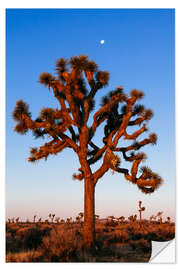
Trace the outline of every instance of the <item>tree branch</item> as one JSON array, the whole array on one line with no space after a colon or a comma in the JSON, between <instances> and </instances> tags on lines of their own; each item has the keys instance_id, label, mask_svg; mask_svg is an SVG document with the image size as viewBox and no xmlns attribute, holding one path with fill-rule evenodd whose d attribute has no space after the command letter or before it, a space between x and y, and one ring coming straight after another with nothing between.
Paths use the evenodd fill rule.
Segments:
<instances>
[{"instance_id":1,"label":"tree branch","mask_svg":"<svg viewBox=\"0 0 180 270\"><path fill-rule=\"evenodd\" d=\"M40 147L39 150L36 148L31 148L31 155L28 159L28 161L33 162L34 162L42 158L48 159L47 158L50 154L54 154L55 155L61 151L65 148L69 146L67 141L52 140L51 142L47 143L43 146Z\"/></svg>"},{"instance_id":2,"label":"tree branch","mask_svg":"<svg viewBox=\"0 0 180 270\"><path fill-rule=\"evenodd\" d=\"M124 154L128 151L133 150L138 150L142 147L150 143L154 145L155 144L156 144L157 139L157 135L154 133L153 133L149 135L149 138L147 138L139 142L135 142L135 143L129 146L125 147L111 148L114 150L112 151L118 152L122 152L124 156L125 159L128 160L128 157Z\"/></svg>"},{"instance_id":3,"label":"tree branch","mask_svg":"<svg viewBox=\"0 0 180 270\"><path fill-rule=\"evenodd\" d=\"M124 132L124 139L127 140L128 139L129 140L133 140L131 139L136 140L137 137L146 131L147 131L146 125L144 124L142 128L136 131L132 134L131 135L127 134L126 129Z\"/></svg>"},{"instance_id":4,"label":"tree branch","mask_svg":"<svg viewBox=\"0 0 180 270\"><path fill-rule=\"evenodd\" d=\"M77 153L79 153L80 149L78 145L71 139L66 135L62 133L59 134L59 135L61 139L65 140L72 149Z\"/></svg>"},{"instance_id":5,"label":"tree branch","mask_svg":"<svg viewBox=\"0 0 180 270\"><path fill-rule=\"evenodd\" d=\"M120 126L118 130L112 143L112 146L115 147L116 147L117 144L119 140L124 134L127 127L130 119L132 115L132 108L134 104L135 103L137 98L134 96L125 100L127 104L126 111L122 118L122 121Z\"/></svg>"},{"instance_id":6,"label":"tree branch","mask_svg":"<svg viewBox=\"0 0 180 270\"><path fill-rule=\"evenodd\" d=\"M103 161L103 163L99 169L97 170L96 171L93 175L94 179L94 184L96 184L99 179L103 177L103 176L109 169L109 168Z\"/></svg>"},{"instance_id":7,"label":"tree branch","mask_svg":"<svg viewBox=\"0 0 180 270\"><path fill-rule=\"evenodd\" d=\"M89 165L93 164L94 163L101 158L107 147L106 145L101 148L95 151L95 153L92 158L88 159L87 161Z\"/></svg>"},{"instance_id":8,"label":"tree branch","mask_svg":"<svg viewBox=\"0 0 180 270\"><path fill-rule=\"evenodd\" d=\"M107 104L106 104L97 111L94 116L94 120L92 126L92 130L94 134L96 130L96 129L104 120L108 118L108 113L110 113L113 106L114 106L119 102L121 102L126 99L125 98L124 94L121 94L123 93L119 91L119 94L117 91L117 94L111 97Z\"/></svg>"}]
</instances>

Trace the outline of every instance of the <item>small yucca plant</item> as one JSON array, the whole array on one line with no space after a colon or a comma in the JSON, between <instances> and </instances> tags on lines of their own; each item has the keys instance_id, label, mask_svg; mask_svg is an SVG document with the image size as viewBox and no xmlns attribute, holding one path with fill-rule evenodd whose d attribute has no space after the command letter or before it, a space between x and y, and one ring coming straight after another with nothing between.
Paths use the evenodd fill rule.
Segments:
<instances>
[{"instance_id":1,"label":"small yucca plant","mask_svg":"<svg viewBox=\"0 0 180 270\"><path fill-rule=\"evenodd\" d=\"M56 214L52 214L52 219L51 217L52 223L53 223L55 215Z\"/></svg>"},{"instance_id":2,"label":"small yucca plant","mask_svg":"<svg viewBox=\"0 0 180 270\"><path fill-rule=\"evenodd\" d=\"M16 219L16 223L19 223L19 219L21 218L17 217Z\"/></svg>"},{"instance_id":3,"label":"small yucca plant","mask_svg":"<svg viewBox=\"0 0 180 270\"><path fill-rule=\"evenodd\" d=\"M122 223L125 221L125 217L123 216L122 216L118 218L118 220L121 224Z\"/></svg>"},{"instance_id":4,"label":"small yucca plant","mask_svg":"<svg viewBox=\"0 0 180 270\"><path fill-rule=\"evenodd\" d=\"M158 212L156 216L157 218L158 216L158 221L161 225L162 223L162 216L163 212Z\"/></svg>"},{"instance_id":5,"label":"small yucca plant","mask_svg":"<svg viewBox=\"0 0 180 270\"><path fill-rule=\"evenodd\" d=\"M60 221L60 217L56 217L55 219L56 223L59 223Z\"/></svg>"},{"instance_id":6,"label":"small yucca plant","mask_svg":"<svg viewBox=\"0 0 180 270\"><path fill-rule=\"evenodd\" d=\"M142 201L139 201L139 207L138 212L139 210L139 215L140 223L142 223L142 212L145 211L145 207L142 207Z\"/></svg>"},{"instance_id":7,"label":"small yucca plant","mask_svg":"<svg viewBox=\"0 0 180 270\"><path fill-rule=\"evenodd\" d=\"M42 222L42 218L39 218L38 221L38 223L41 223Z\"/></svg>"},{"instance_id":8,"label":"small yucca plant","mask_svg":"<svg viewBox=\"0 0 180 270\"><path fill-rule=\"evenodd\" d=\"M137 215L135 214L136 215L132 215L127 218L131 221L129 222L135 222L137 219Z\"/></svg>"},{"instance_id":9,"label":"small yucca plant","mask_svg":"<svg viewBox=\"0 0 180 270\"><path fill-rule=\"evenodd\" d=\"M156 220L156 216L155 215L151 215L153 216L150 216L150 221L151 223L154 219L154 222Z\"/></svg>"},{"instance_id":10,"label":"small yucca plant","mask_svg":"<svg viewBox=\"0 0 180 270\"><path fill-rule=\"evenodd\" d=\"M33 220L34 224L36 221L36 219L37 215L34 215Z\"/></svg>"}]
</instances>

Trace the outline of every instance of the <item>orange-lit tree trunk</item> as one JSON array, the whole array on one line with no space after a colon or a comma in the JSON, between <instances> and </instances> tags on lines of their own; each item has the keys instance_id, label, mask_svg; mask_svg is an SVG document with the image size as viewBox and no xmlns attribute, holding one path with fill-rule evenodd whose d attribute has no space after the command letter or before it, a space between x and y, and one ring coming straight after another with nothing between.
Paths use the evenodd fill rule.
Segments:
<instances>
[{"instance_id":1,"label":"orange-lit tree trunk","mask_svg":"<svg viewBox=\"0 0 180 270\"><path fill-rule=\"evenodd\" d=\"M142 221L142 212L143 211L139 210L140 216L140 224Z\"/></svg>"},{"instance_id":2,"label":"orange-lit tree trunk","mask_svg":"<svg viewBox=\"0 0 180 270\"><path fill-rule=\"evenodd\" d=\"M79 153L79 159L83 173L84 177L84 244L86 248L91 248L94 242L95 238L95 196L95 184L93 175L90 167L87 161L87 153L88 149L87 145L88 133L88 128L85 124L81 129L80 136L80 143L81 149Z\"/></svg>"},{"instance_id":3,"label":"orange-lit tree trunk","mask_svg":"<svg viewBox=\"0 0 180 270\"><path fill-rule=\"evenodd\" d=\"M88 248L92 247L93 244L95 239L95 197L95 187L94 182L91 176L87 176L89 177L85 177L84 182L84 245Z\"/></svg>"}]
</instances>

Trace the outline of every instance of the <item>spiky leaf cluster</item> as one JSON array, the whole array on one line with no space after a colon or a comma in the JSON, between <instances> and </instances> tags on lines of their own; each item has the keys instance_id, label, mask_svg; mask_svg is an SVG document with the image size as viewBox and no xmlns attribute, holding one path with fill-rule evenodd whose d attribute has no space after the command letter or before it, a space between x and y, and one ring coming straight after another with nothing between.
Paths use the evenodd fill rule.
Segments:
<instances>
[{"instance_id":1,"label":"spiky leaf cluster","mask_svg":"<svg viewBox=\"0 0 180 270\"><path fill-rule=\"evenodd\" d=\"M40 76L39 78L39 82L45 86L50 86L50 85L55 79L51 74L47 72L43 72Z\"/></svg>"},{"instance_id":2,"label":"spiky leaf cluster","mask_svg":"<svg viewBox=\"0 0 180 270\"><path fill-rule=\"evenodd\" d=\"M156 173L155 173L149 168L145 166L141 168L142 175L141 176L137 182L137 184L139 188L142 192L147 193L152 193L155 189L159 188L159 187L163 182L162 178Z\"/></svg>"},{"instance_id":3,"label":"spiky leaf cluster","mask_svg":"<svg viewBox=\"0 0 180 270\"><path fill-rule=\"evenodd\" d=\"M132 89L134 90L131 90L130 95L134 97L136 97L137 101L139 99L142 99L144 95L144 93L143 92L136 89Z\"/></svg>"},{"instance_id":4,"label":"spiky leaf cluster","mask_svg":"<svg viewBox=\"0 0 180 270\"><path fill-rule=\"evenodd\" d=\"M138 104L134 106L133 111L133 115L140 115L144 112L144 108L145 109L143 105L139 104Z\"/></svg>"},{"instance_id":5,"label":"spiky leaf cluster","mask_svg":"<svg viewBox=\"0 0 180 270\"><path fill-rule=\"evenodd\" d=\"M54 116L55 111L51 108L43 108L42 110L41 108L40 117L42 120L46 120L50 123L53 123L55 118L55 114Z\"/></svg>"},{"instance_id":6,"label":"spiky leaf cluster","mask_svg":"<svg viewBox=\"0 0 180 270\"><path fill-rule=\"evenodd\" d=\"M72 68L82 70L86 69L88 56L82 55L78 56L71 57L70 61L69 61L72 67Z\"/></svg>"},{"instance_id":7,"label":"spiky leaf cluster","mask_svg":"<svg viewBox=\"0 0 180 270\"><path fill-rule=\"evenodd\" d=\"M19 100L16 102L16 106L13 112L13 118L16 122L21 121L23 120L23 116L31 116L30 112L29 111L29 107L27 103L26 104L23 100Z\"/></svg>"},{"instance_id":8,"label":"spiky leaf cluster","mask_svg":"<svg viewBox=\"0 0 180 270\"><path fill-rule=\"evenodd\" d=\"M96 73L96 79L99 83L101 86L104 86L108 85L109 77L109 72L105 71L100 71Z\"/></svg>"}]
</instances>

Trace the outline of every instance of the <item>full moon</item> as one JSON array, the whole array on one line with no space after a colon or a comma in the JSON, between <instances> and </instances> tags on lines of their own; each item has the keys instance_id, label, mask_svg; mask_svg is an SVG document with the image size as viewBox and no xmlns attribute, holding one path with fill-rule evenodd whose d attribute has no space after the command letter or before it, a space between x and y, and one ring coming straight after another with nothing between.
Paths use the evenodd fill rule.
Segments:
<instances>
[{"instance_id":1,"label":"full moon","mask_svg":"<svg viewBox=\"0 0 180 270\"><path fill-rule=\"evenodd\" d=\"M105 44L103 43L106 41L102 40L100 42L101 44Z\"/></svg>"}]
</instances>

